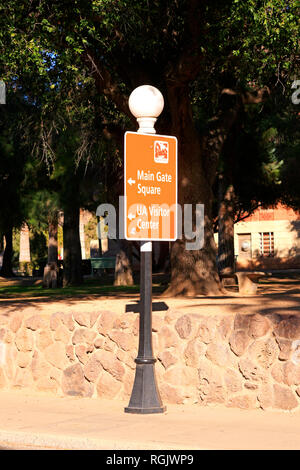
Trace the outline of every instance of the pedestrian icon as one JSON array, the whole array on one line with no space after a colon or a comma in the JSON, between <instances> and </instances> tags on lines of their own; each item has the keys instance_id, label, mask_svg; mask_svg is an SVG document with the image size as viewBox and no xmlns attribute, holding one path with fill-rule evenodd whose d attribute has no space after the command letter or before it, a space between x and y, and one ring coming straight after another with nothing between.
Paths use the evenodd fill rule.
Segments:
<instances>
[{"instance_id":1,"label":"pedestrian icon","mask_svg":"<svg viewBox=\"0 0 300 470\"><path fill-rule=\"evenodd\" d=\"M159 141L155 141L154 144L154 161L157 163L168 163L169 159L169 146L168 142Z\"/></svg>"}]
</instances>

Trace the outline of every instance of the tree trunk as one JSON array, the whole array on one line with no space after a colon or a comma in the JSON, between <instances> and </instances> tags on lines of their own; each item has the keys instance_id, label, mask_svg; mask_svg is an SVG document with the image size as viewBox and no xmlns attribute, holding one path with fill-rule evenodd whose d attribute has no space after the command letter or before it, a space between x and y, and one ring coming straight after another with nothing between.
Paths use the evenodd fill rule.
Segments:
<instances>
[{"instance_id":1,"label":"tree trunk","mask_svg":"<svg viewBox=\"0 0 300 470\"><path fill-rule=\"evenodd\" d=\"M0 234L0 252L4 251L4 239L2 234Z\"/></svg>"},{"instance_id":2,"label":"tree trunk","mask_svg":"<svg viewBox=\"0 0 300 470\"><path fill-rule=\"evenodd\" d=\"M119 212L117 209L117 218L116 222L117 228L117 237L119 245L119 251L116 256L115 275L114 286L130 286L134 284L132 270L132 244L124 239L120 239L119 232L120 228L119 227Z\"/></svg>"},{"instance_id":3,"label":"tree trunk","mask_svg":"<svg viewBox=\"0 0 300 470\"><path fill-rule=\"evenodd\" d=\"M58 268L57 264L58 254L58 245L57 241L58 227L58 222L57 217L49 218L49 223L48 227L49 227L48 255L48 259L47 264L44 270L43 281L43 286L49 288L56 288L58 284Z\"/></svg>"},{"instance_id":4,"label":"tree trunk","mask_svg":"<svg viewBox=\"0 0 300 470\"><path fill-rule=\"evenodd\" d=\"M131 247L129 242L125 240L120 240L120 250L116 258L115 274L115 278L114 285L117 286L129 286L133 285L133 278L131 264Z\"/></svg>"},{"instance_id":5,"label":"tree trunk","mask_svg":"<svg viewBox=\"0 0 300 470\"><path fill-rule=\"evenodd\" d=\"M80 212L78 207L69 206L64 208L63 238L64 256L64 265L63 286L74 286L82 284L83 280L81 265L82 260L79 227L79 218Z\"/></svg>"},{"instance_id":6,"label":"tree trunk","mask_svg":"<svg viewBox=\"0 0 300 470\"><path fill-rule=\"evenodd\" d=\"M168 91L173 133L178 137L178 199L183 211L184 204L193 204L193 215L195 215L196 204L204 204L204 243L203 248L191 251L186 249L186 241L183 230L183 238L172 243L171 254L171 278L170 285L164 295L169 296L183 295L192 296L200 294L207 295L220 295L222 291L216 263L216 247L214 239L211 220L212 214L212 203L213 197L211 188L213 180L209 174L214 172L212 168L208 172L203 164L204 158L203 150L199 136L194 126L189 96L188 87L170 87ZM215 164L212 158L211 165Z\"/></svg>"},{"instance_id":7,"label":"tree trunk","mask_svg":"<svg viewBox=\"0 0 300 470\"><path fill-rule=\"evenodd\" d=\"M57 264L58 254L58 243L57 239L58 231L58 224L57 217L53 219L49 220L49 232L48 253L48 264L53 262Z\"/></svg>"},{"instance_id":8,"label":"tree trunk","mask_svg":"<svg viewBox=\"0 0 300 470\"><path fill-rule=\"evenodd\" d=\"M206 295L221 295L223 292L216 266L216 248L211 227L211 223L208 217L205 217L204 240L204 247L199 250L186 250L185 244L187 240L183 237L172 244L171 255L171 280L170 285L164 294L167 296L181 295L185 296Z\"/></svg>"},{"instance_id":9,"label":"tree trunk","mask_svg":"<svg viewBox=\"0 0 300 470\"><path fill-rule=\"evenodd\" d=\"M101 257L103 253L102 250L102 243L101 236L100 229L98 232L98 228L100 225L100 217L97 216L97 231L98 243L99 257Z\"/></svg>"},{"instance_id":10,"label":"tree trunk","mask_svg":"<svg viewBox=\"0 0 300 470\"><path fill-rule=\"evenodd\" d=\"M4 277L13 277L14 275L12 267L13 245L13 232L12 228L10 228L4 233L5 241L5 248L3 256L2 269L1 267L0 275Z\"/></svg>"},{"instance_id":11,"label":"tree trunk","mask_svg":"<svg viewBox=\"0 0 300 470\"><path fill-rule=\"evenodd\" d=\"M169 242L159 242L159 254L157 262L155 266L155 270L160 271L165 271L166 268L168 264L169 254Z\"/></svg>"},{"instance_id":12,"label":"tree trunk","mask_svg":"<svg viewBox=\"0 0 300 470\"><path fill-rule=\"evenodd\" d=\"M232 184L226 184L224 177L220 174L219 181L219 202L218 225L218 267L219 273L229 274L234 273L235 268L234 247L234 189Z\"/></svg>"}]
</instances>

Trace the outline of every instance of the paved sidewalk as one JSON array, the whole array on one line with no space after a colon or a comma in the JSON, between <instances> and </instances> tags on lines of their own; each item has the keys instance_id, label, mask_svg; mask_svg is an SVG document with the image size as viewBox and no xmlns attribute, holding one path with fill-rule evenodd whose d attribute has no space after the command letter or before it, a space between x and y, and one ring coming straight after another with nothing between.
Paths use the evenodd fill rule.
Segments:
<instances>
[{"instance_id":1,"label":"paved sidewalk","mask_svg":"<svg viewBox=\"0 0 300 470\"><path fill-rule=\"evenodd\" d=\"M198 405L186 406L168 405L166 414L158 415L137 415L125 414L123 410L127 403L97 399L79 398L60 398L50 395L17 390L17 391L0 391L0 448L27 449L110 449L115 450L134 449L138 450L211 449L300 449L300 413L278 412L230 409L219 406L215 407L202 407Z\"/></svg>"}]
</instances>

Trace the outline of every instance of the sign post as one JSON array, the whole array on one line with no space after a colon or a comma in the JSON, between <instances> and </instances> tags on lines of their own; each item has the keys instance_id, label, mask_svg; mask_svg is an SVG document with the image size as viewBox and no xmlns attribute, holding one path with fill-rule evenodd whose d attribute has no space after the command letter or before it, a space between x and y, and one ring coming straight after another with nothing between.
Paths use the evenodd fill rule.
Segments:
<instances>
[{"instance_id":1,"label":"sign post","mask_svg":"<svg viewBox=\"0 0 300 470\"><path fill-rule=\"evenodd\" d=\"M162 413L167 409L163 405L158 389L155 374L155 364L156 360L153 355L152 338L152 240L176 240L177 230L177 142L176 137L155 135L154 126L156 119L163 110L164 102L161 93L152 86L144 85L134 90L129 99L129 107L132 113L137 119L140 126L137 133L129 132L125 133L125 167L124 182L125 204L125 239L130 240L141 240L140 257L140 308L139 343L134 384L129 404L124 411L128 413L150 414L157 413Z\"/></svg>"},{"instance_id":2,"label":"sign post","mask_svg":"<svg viewBox=\"0 0 300 470\"><path fill-rule=\"evenodd\" d=\"M126 132L125 137L124 176L125 186L124 190L125 198L125 236L127 240L170 241L176 240L177 198L177 141L176 137L157 135L149 135L131 132Z\"/></svg>"}]
</instances>

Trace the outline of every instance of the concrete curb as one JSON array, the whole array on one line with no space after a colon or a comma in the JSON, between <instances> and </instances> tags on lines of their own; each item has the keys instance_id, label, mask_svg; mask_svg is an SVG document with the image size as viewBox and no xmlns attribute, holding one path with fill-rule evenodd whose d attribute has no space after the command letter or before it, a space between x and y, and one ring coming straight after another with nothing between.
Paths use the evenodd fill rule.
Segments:
<instances>
[{"instance_id":1,"label":"concrete curb","mask_svg":"<svg viewBox=\"0 0 300 470\"><path fill-rule=\"evenodd\" d=\"M185 446L174 443L158 442L129 441L121 439L111 440L82 437L82 438L70 436L39 433L0 430L0 447L23 448L38 450L125 450L201 450L198 448Z\"/></svg>"}]
</instances>

